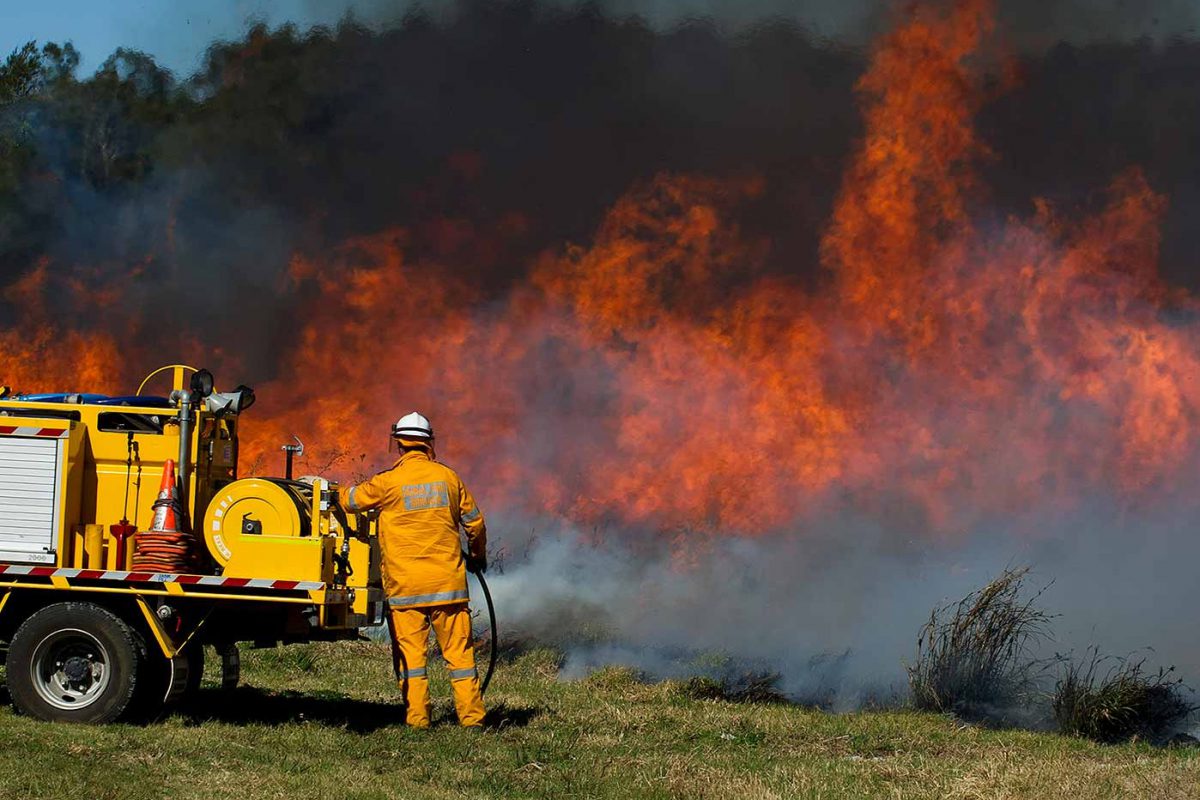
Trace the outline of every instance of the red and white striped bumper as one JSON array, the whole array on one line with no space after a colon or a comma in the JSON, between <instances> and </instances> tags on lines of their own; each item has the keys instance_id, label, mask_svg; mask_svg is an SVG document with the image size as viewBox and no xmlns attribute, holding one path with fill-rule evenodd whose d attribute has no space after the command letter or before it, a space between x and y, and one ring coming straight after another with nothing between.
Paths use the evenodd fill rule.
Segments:
<instances>
[{"instance_id":1,"label":"red and white striped bumper","mask_svg":"<svg viewBox=\"0 0 1200 800\"><path fill-rule=\"evenodd\" d=\"M34 426L22 426L0 425L0 435L47 438L66 438L69 434L69 429L55 428L46 428Z\"/></svg>"},{"instance_id":2,"label":"red and white striped bumper","mask_svg":"<svg viewBox=\"0 0 1200 800\"><path fill-rule=\"evenodd\" d=\"M326 585L321 582L242 578L183 574L124 571L115 571L0 564L0 575L107 581L127 583L174 583L186 586L199 586L229 588L245 588L287 591L315 591L325 589Z\"/></svg>"}]
</instances>

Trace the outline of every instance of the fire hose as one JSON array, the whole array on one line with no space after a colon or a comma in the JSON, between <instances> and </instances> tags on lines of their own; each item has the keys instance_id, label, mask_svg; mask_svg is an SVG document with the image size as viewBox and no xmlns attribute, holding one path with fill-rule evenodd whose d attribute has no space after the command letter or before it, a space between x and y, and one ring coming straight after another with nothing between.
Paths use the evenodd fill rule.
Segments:
<instances>
[{"instance_id":1,"label":"fire hose","mask_svg":"<svg viewBox=\"0 0 1200 800\"><path fill-rule=\"evenodd\" d=\"M480 684L481 694L486 692L494 673L498 657L498 629L493 599L481 569L468 569L477 579L484 595L489 621L489 656L487 669ZM348 558L348 546L350 534L361 539L357 528L350 525L345 509L335 500L333 507L334 513L345 534L342 557L339 564L343 572L343 580L351 571ZM387 618L390 636L395 651L396 641L392 626L391 617L388 613ZM399 677L399 661L394 656L393 663L394 669ZM469 565L473 563L470 559L465 559Z\"/></svg>"},{"instance_id":2,"label":"fire hose","mask_svg":"<svg viewBox=\"0 0 1200 800\"><path fill-rule=\"evenodd\" d=\"M490 636L489 659L488 666L480 687L481 693L485 693L492 677L497 662L498 652L498 633L493 601L488 585L481 570L472 570L482 589L486 603L489 619Z\"/></svg>"}]
</instances>

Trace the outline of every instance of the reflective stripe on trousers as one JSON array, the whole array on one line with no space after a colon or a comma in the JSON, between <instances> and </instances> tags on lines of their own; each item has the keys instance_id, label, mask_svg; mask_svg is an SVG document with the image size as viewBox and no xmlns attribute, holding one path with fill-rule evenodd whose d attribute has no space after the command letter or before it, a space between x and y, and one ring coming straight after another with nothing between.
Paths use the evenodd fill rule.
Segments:
<instances>
[{"instance_id":1,"label":"reflective stripe on trousers","mask_svg":"<svg viewBox=\"0 0 1200 800\"><path fill-rule=\"evenodd\" d=\"M439 603L448 603L454 601L469 601L469 593L467 589L460 589L451 591L420 595L390 597L387 602L390 607L403 607L427 605Z\"/></svg>"},{"instance_id":2,"label":"reflective stripe on trousers","mask_svg":"<svg viewBox=\"0 0 1200 800\"><path fill-rule=\"evenodd\" d=\"M451 669L448 673L451 680L458 680L478 677L476 667L462 669ZM401 669L398 677L402 680L410 678L423 678L427 677L427 667L420 667L409 669Z\"/></svg>"}]
</instances>

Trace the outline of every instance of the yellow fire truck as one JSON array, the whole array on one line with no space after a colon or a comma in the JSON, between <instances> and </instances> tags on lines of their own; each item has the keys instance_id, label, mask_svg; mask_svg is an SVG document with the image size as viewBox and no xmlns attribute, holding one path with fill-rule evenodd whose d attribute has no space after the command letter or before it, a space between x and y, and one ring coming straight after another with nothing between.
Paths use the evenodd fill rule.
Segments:
<instances>
[{"instance_id":1,"label":"yellow fire truck","mask_svg":"<svg viewBox=\"0 0 1200 800\"><path fill-rule=\"evenodd\" d=\"M381 622L383 609L374 521L361 515L348 516L336 503L337 486L321 478L238 477L238 418L255 400L249 387L218 393L209 372L176 365L167 368L173 384L169 396L71 394L17 395L0 388L0 640L8 643L6 670L9 693L18 711L40 719L99 722L154 713L198 686L206 646L220 655L225 685L238 682L237 643L273 644L358 637L360 628ZM157 490L168 461L178 463L177 491L184 520L190 520L196 546L185 572L140 571L131 564L135 541L128 534L149 529Z\"/></svg>"}]
</instances>

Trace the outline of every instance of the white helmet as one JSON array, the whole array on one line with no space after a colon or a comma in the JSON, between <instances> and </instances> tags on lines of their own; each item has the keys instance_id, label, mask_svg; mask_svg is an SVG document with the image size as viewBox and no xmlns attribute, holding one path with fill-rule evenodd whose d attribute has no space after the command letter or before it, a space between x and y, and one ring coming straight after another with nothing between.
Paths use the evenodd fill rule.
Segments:
<instances>
[{"instance_id":1,"label":"white helmet","mask_svg":"<svg viewBox=\"0 0 1200 800\"><path fill-rule=\"evenodd\" d=\"M434 439L434 431L428 419L418 412L412 412L402 417L393 425L392 434L393 438L412 439Z\"/></svg>"}]
</instances>

